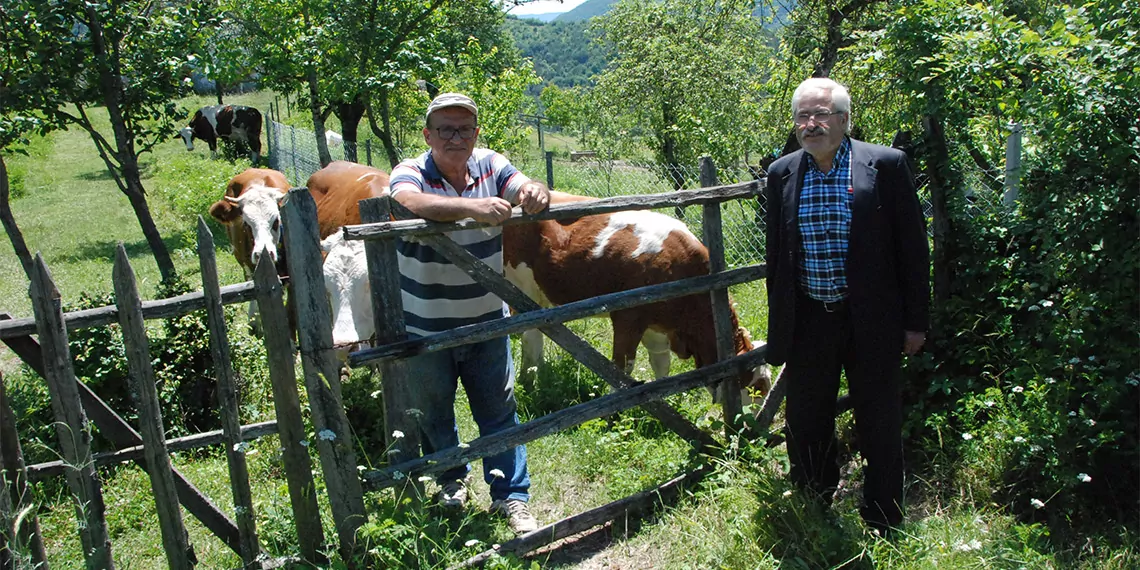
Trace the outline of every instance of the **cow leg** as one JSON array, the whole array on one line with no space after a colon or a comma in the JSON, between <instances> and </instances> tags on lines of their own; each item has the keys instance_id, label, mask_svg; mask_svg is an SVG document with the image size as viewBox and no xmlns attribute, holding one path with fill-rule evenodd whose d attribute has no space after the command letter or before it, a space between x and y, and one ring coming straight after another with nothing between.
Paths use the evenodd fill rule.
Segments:
<instances>
[{"instance_id":1,"label":"cow leg","mask_svg":"<svg viewBox=\"0 0 1140 570\"><path fill-rule=\"evenodd\" d=\"M523 373L527 375L533 374L541 365L544 359L543 355L544 351L544 335L539 329L532 329L522 333L522 353Z\"/></svg>"},{"instance_id":2,"label":"cow leg","mask_svg":"<svg viewBox=\"0 0 1140 570\"><path fill-rule=\"evenodd\" d=\"M666 335L651 329L647 329L641 339L641 344L648 350L650 364L654 372L655 378L660 378L668 376L670 372L671 362L671 354L669 337Z\"/></svg>"},{"instance_id":3,"label":"cow leg","mask_svg":"<svg viewBox=\"0 0 1140 570\"><path fill-rule=\"evenodd\" d=\"M611 321L613 329L613 360L616 366L628 374L632 374L635 363L637 347L648 327L640 325L634 315L626 311L611 313Z\"/></svg>"},{"instance_id":4,"label":"cow leg","mask_svg":"<svg viewBox=\"0 0 1140 570\"><path fill-rule=\"evenodd\" d=\"M217 157L217 140L212 138L207 140L207 142L211 152L211 159L216 161Z\"/></svg>"}]
</instances>

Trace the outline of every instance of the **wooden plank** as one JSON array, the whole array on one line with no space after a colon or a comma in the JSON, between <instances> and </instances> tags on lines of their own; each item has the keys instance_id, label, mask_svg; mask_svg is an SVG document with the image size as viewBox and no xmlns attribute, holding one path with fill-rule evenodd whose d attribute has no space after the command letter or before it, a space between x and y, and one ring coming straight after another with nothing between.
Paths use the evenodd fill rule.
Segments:
<instances>
[{"instance_id":1,"label":"wooden plank","mask_svg":"<svg viewBox=\"0 0 1140 570\"><path fill-rule=\"evenodd\" d=\"M505 225L549 219L565 219L626 210L667 208L714 203L743 198L754 198L763 192L764 181L747 181L734 184L698 190L685 190L655 194L613 197L596 200L575 202L552 205L545 211L535 214L524 214L516 207L511 217L499 225ZM491 227L491 224L476 222L472 219L443 223L419 219L415 220L383 222L344 226L345 239L368 239L382 236L386 238L397 237L435 235L463 229Z\"/></svg>"},{"instance_id":2,"label":"wooden plank","mask_svg":"<svg viewBox=\"0 0 1140 570\"><path fill-rule=\"evenodd\" d=\"M159 522L160 533L169 566L173 570L191 570L197 560L187 535L174 485L170 459L165 444L165 433L150 355L150 348L134 273L123 244L118 243L112 274L120 325L123 335L124 351L127 358L132 400L138 413L140 429L144 444L144 455ZM77 392L75 402L81 407Z\"/></svg>"},{"instance_id":3,"label":"wooden plank","mask_svg":"<svg viewBox=\"0 0 1140 570\"><path fill-rule=\"evenodd\" d=\"M228 335L218 279L213 237L203 218L198 216L197 244L202 280L202 289L210 334L211 355L217 380L218 405L225 437L227 462L241 547L241 557L247 569L255 568L260 552L244 445L241 436L241 424L238 404L237 381L232 365Z\"/></svg>"},{"instance_id":4,"label":"wooden plank","mask_svg":"<svg viewBox=\"0 0 1140 570\"><path fill-rule=\"evenodd\" d=\"M175 469L175 479L179 498L183 506L236 553L240 554L239 535L235 524L205 495ZM107 437L118 449L143 445L141 436L124 420L83 383L76 380L75 385L78 390L83 407L102 435ZM39 375L46 378L45 360L39 343L28 336L4 338L3 342ZM139 466L145 469L140 449L139 455L135 459ZM6 313L0 313L0 323L11 317Z\"/></svg>"},{"instance_id":5,"label":"wooden plank","mask_svg":"<svg viewBox=\"0 0 1140 570\"><path fill-rule=\"evenodd\" d=\"M718 360L723 360L735 355L734 331L727 289L718 289L709 290L715 334ZM725 271L726 267L725 259L721 211L719 203L707 203L702 206L702 220L703 240L709 252L710 274L716 274ZM740 430L741 408L739 378L728 378L722 384L721 394L726 433L726 438ZM717 176L715 166L709 156L701 156L700 161L700 182L702 186L717 186Z\"/></svg>"},{"instance_id":6,"label":"wooden plank","mask_svg":"<svg viewBox=\"0 0 1140 570\"><path fill-rule=\"evenodd\" d=\"M753 265L706 276L695 277L608 294L541 310L520 313L511 317L474 325L469 325L429 336L395 342L350 353L349 362L351 366L364 365L433 351L518 333L552 323L560 323L642 305L704 292L716 287L725 287L763 279L766 274L766 265Z\"/></svg>"},{"instance_id":7,"label":"wooden plank","mask_svg":"<svg viewBox=\"0 0 1140 570\"><path fill-rule=\"evenodd\" d=\"M167 440L166 447L169 452L173 452L223 443L226 439L221 429ZM137 445L110 452L101 452L93 454L93 460L98 467L131 461L135 461L145 470L143 445ZM241 437L243 441L251 441L269 435L277 433L277 421L271 420L242 426ZM31 480L38 480L63 474L65 466L64 462L58 460L28 466L27 470ZM178 481L178 473L175 469L175 480ZM236 537L236 526L233 531Z\"/></svg>"},{"instance_id":8,"label":"wooden plank","mask_svg":"<svg viewBox=\"0 0 1140 570\"><path fill-rule=\"evenodd\" d=\"M180 316L192 311L204 308L205 302L202 292L192 292L170 298L143 302L143 315L147 320ZM116 323L118 319L117 308L112 305L66 313L64 317L65 327L70 331ZM37 330L34 318L18 318L0 322L0 339L5 339L35 334ZM254 295L254 287L252 281L221 287L221 296L223 304L231 304L251 300Z\"/></svg>"},{"instance_id":9,"label":"wooden plank","mask_svg":"<svg viewBox=\"0 0 1140 570\"><path fill-rule=\"evenodd\" d=\"M520 312L540 310L541 306L507 280L446 236L431 235L420 238L469 274L476 281ZM619 389L627 388L635 384L634 380L617 367L612 361L599 353L590 345L561 324L553 324L539 327L541 331L566 350L576 359L612 386ZM712 437L695 426L665 402L646 402L643 407L670 429L705 453L712 453L717 444Z\"/></svg>"},{"instance_id":10,"label":"wooden plank","mask_svg":"<svg viewBox=\"0 0 1140 570\"><path fill-rule=\"evenodd\" d=\"M98 477L94 470L90 448L91 434L76 386L77 382L72 365L63 317L61 298L41 255L36 254L29 292L32 299L39 337L43 345L43 363L50 392L57 434L64 457L68 464L66 475L76 508L81 543L88 568L112 569L114 565L105 517L105 506Z\"/></svg>"},{"instance_id":11,"label":"wooden plank","mask_svg":"<svg viewBox=\"0 0 1140 570\"><path fill-rule=\"evenodd\" d=\"M257 287L257 298L264 330L264 340L284 466L301 556L315 562L324 561L324 533L319 511L316 488L312 472L313 467L308 450L308 440L298 393L295 373L293 337L283 302L284 291L274 265L266 256L261 256L255 270L254 281Z\"/></svg>"},{"instance_id":12,"label":"wooden plank","mask_svg":"<svg viewBox=\"0 0 1140 570\"><path fill-rule=\"evenodd\" d=\"M764 362L767 349L761 348L703 368L641 384L634 387L604 395L596 399L551 413L491 435L477 438L466 446L447 449L404 463L366 472L362 477L370 489L386 488L400 483L402 479L422 474L434 474L481 457L486 457L582 423L652 402L671 395L715 382L734 374L739 374Z\"/></svg>"},{"instance_id":13,"label":"wooden plank","mask_svg":"<svg viewBox=\"0 0 1140 570\"><path fill-rule=\"evenodd\" d=\"M0 519L4 524L3 532L8 540L0 543L0 568L14 568L15 549L10 546L14 543L23 545L35 568L48 569L46 554L34 501L27 484L28 478L13 412L6 396L3 376L0 372L0 473L7 486L0 485L0 500L7 499L7 514L0 513ZM31 509L17 528L16 521L26 509Z\"/></svg>"},{"instance_id":14,"label":"wooden plank","mask_svg":"<svg viewBox=\"0 0 1140 570\"><path fill-rule=\"evenodd\" d=\"M607 522L637 515L658 505L664 505L676 499L683 490L697 484L710 473L711 469L706 467L695 471L677 476L654 488L645 490L596 508L565 518L513 539L475 556L452 568L453 570L481 566L491 558L509 553L520 556L561 539L571 536Z\"/></svg>"},{"instance_id":15,"label":"wooden plank","mask_svg":"<svg viewBox=\"0 0 1140 570\"><path fill-rule=\"evenodd\" d=\"M314 429L317 433L317 445L342 557L351 566L355 566L356 530L367 521L351 429L344 410L340 387L339 366L332 347L330 309L323 279L316 205L307 188L292 188L281 211L288 247L286 251L291 280L291 302L296 298L298 321L298 339Z\"/></svg>"},{"instance_id":16,"label":"wooden plank","mask_svg":"<svg viewBox=\"0 0 1140 570\"><path fill-rule=\"evenodd\" d=\"M385 344L401 341L407 338L400 285L400 277L395 239L366 241L365 247L375 320L376 342ZM412 383L406 363L401 360L388 360L379 365L383 395L386 447L389 451L388 460L391 465L416 458L420 451L420 431L417 420L408 410L415 408L410 392ZM359 204L362 221L377 222L389 220L392 205L397 203L389 197L361 200ZM412 486L421 486L418 481L410 480ZM402 433L404 438L394 438L396 432Z\"/></svg>"}]
</instances>

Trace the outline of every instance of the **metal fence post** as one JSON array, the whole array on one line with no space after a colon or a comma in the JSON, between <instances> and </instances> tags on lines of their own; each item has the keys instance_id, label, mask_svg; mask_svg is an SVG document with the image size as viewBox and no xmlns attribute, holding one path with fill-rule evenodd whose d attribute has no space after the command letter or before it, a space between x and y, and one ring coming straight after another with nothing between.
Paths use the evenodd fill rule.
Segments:
<instances>
[{"instance_id":1,"label":"metal fence post","mask_svg":"<svg viewBox=\"0 0 1140 570\"><path fill-rule=\"evenodd\" d=\"M553 151L546 151L545 154L546 171L547 185L549 189L554 189L553 162Z\"/></svg>"},{"instance_id":2,"label":"metal fence post","mask_svg":"<svg viewBox=\"0 0 1140 570\"><path fill-rule=\"evenodd\" d=\"M366 139L365 143L366 157L366 163L368 166L372 166L372 158L371 139Z\"/></svg>"},{"instance_id":3,"label":"metal fence post","mask_svg":"<svg viewBox=\"0 0 1140 570\"><path fill-rule=\"evenodd\" d=\"M1004 185L1003 205L1008 209L1014 208L1018 199L1021 164L1021 154L1023 125L1016 123L1010 124L1011 132L1007 140L1006 159Z\"/></svg>"}]
</instances>

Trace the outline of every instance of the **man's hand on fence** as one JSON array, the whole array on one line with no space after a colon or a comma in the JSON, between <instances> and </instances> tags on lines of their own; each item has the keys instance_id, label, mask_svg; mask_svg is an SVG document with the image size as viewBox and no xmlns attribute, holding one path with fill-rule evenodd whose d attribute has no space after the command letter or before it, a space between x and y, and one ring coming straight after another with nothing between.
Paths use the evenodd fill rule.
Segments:
<instances>
[{"instance_id":1,"label":"man's hand on fence","mask_svg":"<svg viewBox=\"0 0 1140 570\"><path fill-rule=\"evenodd\" d=\"M519 203L525 213L530 214L534 214L545 210L549 204L550 200L550 194L548 189L540 183L536 182L529 182L521 188L518 195Z\"/></svg>"},{"instance_id":2,"label":"man's hand on fence","mask_svg":"<svg viewBox=\"0 0 1140 570\"><path fill-rule=\"evenodd\" d=\"M478 222L488 223L497 225L510 217L512 212L510 203L503 199L496 197L476 199L462 199L466 202L470 204L470 216Z\"/></svg>"}]
</instances>

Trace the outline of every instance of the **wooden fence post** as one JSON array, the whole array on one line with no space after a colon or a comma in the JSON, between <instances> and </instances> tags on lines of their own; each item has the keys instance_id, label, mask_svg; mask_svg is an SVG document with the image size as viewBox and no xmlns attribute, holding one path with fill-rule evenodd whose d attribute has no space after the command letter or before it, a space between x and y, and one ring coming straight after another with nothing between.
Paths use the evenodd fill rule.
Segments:
<instances>
[{"instance_id":1,"label":"wooden fence post","mask_svg":"<svg viewBox=\"0 0 1140 570\"><path fill-rule=\"evenodd\" d=\"M0 532L0 568L7 570L13 567L15 556L19 555L14 546L22 544L34 567L47 570L46 554L39 525L39 520L27 486L27 474L15 422L15 416L7 400L3 377L0 372L0 503L7 499L7 512L0 512L0 523L4 524ZM18 526L17 520L25 509L32 509Z\"/></svg>"},{"instance_id":2,"label":"wooden fence post","mask_svg":"<svg viewBox=\"0 0 1140 570\"><path fill-rule=\"evenodd\" d=\"M40 341L43 348L44 367L56 422L55 426L64 458L67 463L66 478L75 503L81 543L88 568L114 569L114 565L105 517L105 505L101 490L101 484L94 469L90 448L91 434L79 396L63 318L61 298L41 255L36 254L29 292L31 297Z\"/></svg>"},{"instance_id":3,"label":"wooden fence post","mask_svg":"<svg viewBox=\"0 0 1140 570\"><path fill-rule=\"evenodd\" d=\"M340 549L343 560L350 567L355 567L356 531L367 519L363 501L362 487L358 474L351 428L345 413L340 387L339 366L332 347L330 309L323 279L316 205L307 188L292 188L281 211L288 245L286 250L291 283L291 302L298 310L298 337L303 368L320 458L334 520L340 540Z\"/></svg>"},{"instance_id":4,"label":"wooden fence post","mask_svg":"<svg viewBox=\"0 0 1140 570\"><path fill-rule=\"evenodd\" d=\"M211 354L217 381L218 404L220 411L225 442L227 462L235 509L235 517L241 541L241 556L246 569L255 569L260 552L245 452L246 445L242 438L238 404L237 383L231 361L231 355L217 272L213 237L203 218L198 216L198 251L210 338Z\"/></svg>"},{"instance_id":5,"label":"wooden fence post","mask_svg":"<svg viewBox=\"0 0 1140 570\"><path fill-rule=\"evenodd\" d=\"M722 361L735 355L735 331L732 326L731 311L727 289L714 289L709 292L714 322L718 361ZM726 268L720 203L709 203L702 206L702 220L703 240L709 252L710 274L723 272ZM722 404L726 429L726 438L733 432L738 431L741 408L739 379L730 378L721 382L718 391L723 399ZM718 185L715 165L709 156L701 156L700 161L700 186L709 187Z\"/></svg>"},{"instance_id":6,"label":"wooden fence post","mask_svg":"<svg viewBox=\"0 0 1140 570\"><path fill-rule=\"evenodd\" d=\"M261 255L255 270L254 277L267 357L282 456L301 555L307 560L323 564L324 533L320 516L303 418L296 382L292 333L284 306L282 284L268 255Z\"/></svg>"},{"instance_id":7,"label":"wooden fence post","mask_svg":"<svg viewBox=\"0 0 1140 570\"><path fill-rule=\"evenodd\" d=\"M134 272L130 265L124 245L120 242L116 249L116 256L112 274L119 320L129 372L132 399L139 415L140 432L144 443L144 454L155 502L163 545L170 568L189 570L196 565L197 559L189 542L175 488L170 459L166 448L161 406L156 389L149 344Z\"/></svg>"},{"instance_id":8,"label":"wooden fence post","mask_svg":"<svg viewBox=\"0 0 1140 570\"><path fill-rule=\"evenodd\" d=\"M401 296L399 267L395 239L367 240L365 246L372 297L377 344L382 345L405 339L407 335ZM412 399L410 395L411 383L405 360L399 359L379 364L385 415L385 437L389 464L398 464L419 457L420 443L418 418L410 413ZM359 202L362 223L390 221L390 196L364 199ZM422 493L422 484L410 478L406 482Z\"/></svg>"}]
</instances>

